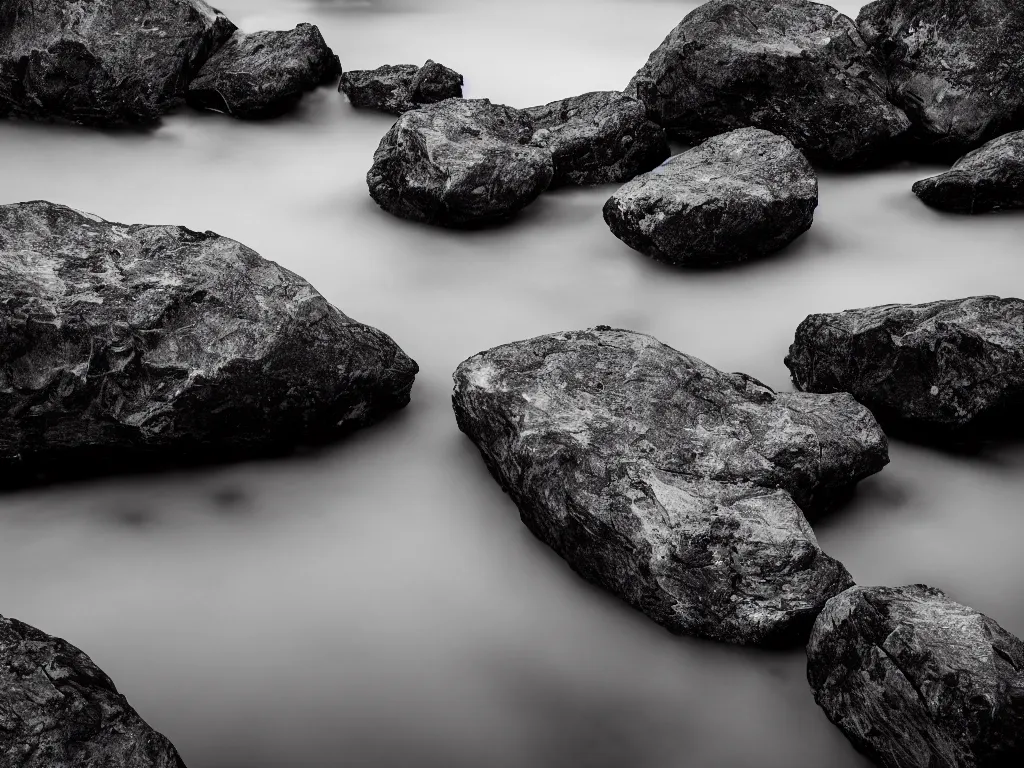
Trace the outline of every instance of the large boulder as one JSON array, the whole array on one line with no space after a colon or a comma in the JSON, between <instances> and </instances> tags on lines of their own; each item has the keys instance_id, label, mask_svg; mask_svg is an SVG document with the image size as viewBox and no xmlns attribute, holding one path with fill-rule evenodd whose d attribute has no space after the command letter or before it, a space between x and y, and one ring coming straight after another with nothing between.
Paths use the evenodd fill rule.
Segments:
<instances>
[{"instance_id":1,"label":"large boulder","mask_svg":"<svg viewBox=\"0 0 1024 768\"><path fill-rule=\"evenodd\" d=\"M775 392L747 375L723 373L646 335L599 326L591 330L553 334L497 347L464 361L456 370L453 403L459 427L478 447L490 471L519 508L524 524L584 578L613 592L673 632L744 644L783 645L803 640L824 602L853 583L844 566L821 551L803 511L818 513L846 494L858 480L880 470L888 462L886 438L869 412L847 394L823 396Z\"/></svg>"},{"instance_id":2,"label":"large boulder","mask_svg":"<svg viewBox=\"0 0 1024 768\"><path fill-rule=\"evenodd\" d=\"M618 92L604 92L588 93L524 110L537 128L532 141L535 145L548 148L552 152L554 161L554 177L551 186L574 185L593 185L626 181L658 165L671 154L664 130L646 118L646 109L641 103Z\"/></svg>"},{"instance_id":3,"label":"large boulder","mask_svg":"<svg viewBox=\"0 0 1024 768\"><path fill-rule=\"evenodd\" d=\"M808 678L818 704L860 751L885 768L1006 768L1024 764L1024 643L986 616L953 601L939 591L920 584L897 588L857 586L828 601L815 623L808 645Z\"/></svg>"},{"instance_id":4,"label":"large boulder","mask_svg":"<svg viewBox=\"0 0 1024 768\"><path fill-rule=\"evenodd\" d=\"M936 157L953 159L1007 131L1024 128L1024 5L1018 0L878 0L862 7L857 22L862 36L883 62L888 77L890 98L911 118L917 151Z\"/></svg>"},{"instance_id":5,"label":"large boulder","mask_svg":"<svg viewBox=\"0 0 1024 768\"><path fill-rule=\"evenodd\" d=\"M352 320L331 305L306 281L233 240L176 226L120 225L46 201L0 206L0 483L18 483L37 475L56 477L280 452L299 445L321 443L355 427L369 424L407 403L417 367L386 334Z\"/></svg>"},{"instance_id":6,"label":"large boulder","mask_svg":"<svg viewBox=\"0 0 1024 768\"><path fill-rule=\"evenodd\" d=\"M151 124L183 101L187 85L209 55L236 31L233 24L202 0L92 0L83 3L64 0L5 0L0 5L0 115L8 113L19 117L106 126Z\"/></svg>"},{"instance_id":7,"label":"large boulder","mask_svg":"<svg viewBox=\"0 0 1024 768\"><path fill-rule=\"evenodd\" d=\"M343 73L338 90L344 93L353 107L374 109L394 114L399 114L450 98L461 98L464 79L461 74L430 59L421 67L414 65L385 65L373 70L353 70Z\"/></svg>"},{"instance_id":8,"label":"large boulder","mask_svg":"<svg viewBox=\"0 0 1024 768\"><path fill-rule=\"evenodd\" d=\"M970 214L986 212L996 209L1024 208L1024 131L1017 131L996 138L958 160L948 172L916 182L913 186L913 192L928 205L943 210Z\"/></svg>"},{"instance_id":9,"label":"large boulder","mask_svg":"<svg viewBox=\"0 0 1024 768\"><path fill-rule=\"evenodd\" d=\"M236 32L229 41L208 59L188 88L187 101L194 107L219 111L241 119L261 119L283 114L296 106L304 93L336 80L342 71L339 59L327 45L316 25L303 23L288 31L265 31L249 34Z\"/></svg>"},{"instance_id":10,"label":"large boulder","mask_svg":"<svg viewBox=\"0 0 1024 768\"><path fill-rule=\"evenodd\" d=\"M652 119L667 129L670 136L692 144L713 135L747 126L760 127L791 139L814 163L831 166L854 167L883 162L892 156L910 124L906 116L886 100L886 83L876 60L868 51L852 20L830 7L805 0L711 0L688 14L650 57L625 90L645 103Z\"/></svg>"},{"instance_id":11,"label":"large boulder","mask_svg":"<svg viewBox=\"0 0 1024 768\"><path fill-rule=\"evenodd\" d=\"M642 175L621 187L604 205L604 217L613 234L632 248L664 262L686 266L709 266L727 264L764 256L787 245L811 226L817 201L817 177L805 157L789 140L759 128L744 128L710 138L697 147L674 156L651 172Z\"/></svg>"},{"instance_id":12,"label":"large boulder","mask_svg":"<svg viewBox=\"0 0 1024 768\"><path fill-rule=\"evenodd\" d=\"M451 99L403 114L381 141L366 179L371 196L381 208L399 217L449 227L480 226L505 221L538 197L551 183L554 167L550 150L530 145L535 127L527 114L507 106L493 104L488 100Z\"/></svg>"},{"instance_id":13,"label":"large boulder","mask_svg":"<svg viewBox=\"0 0 1024 768\"><path fill-rule=\"evenodd\" d=\"M183 768L184 764L172 744L143 721L110 679L85 653L63 640L49 635L19 621L0 616L0 763L6 768Z\"/></svg>"},{"instance_id":14,"label":"large boulder","mask_svg":"<svg viewBox=\"0 0 1024 768\"><path fill-rule=\"evenodd\" d=\"M1024 415L1024 300L983 296L913 305L887 305L808 316L800 325L785 361L799 390L822 393L850 392L887 425L910 428L923 434L963 434L1006 429Z\"/></svg>"}]
</instances>

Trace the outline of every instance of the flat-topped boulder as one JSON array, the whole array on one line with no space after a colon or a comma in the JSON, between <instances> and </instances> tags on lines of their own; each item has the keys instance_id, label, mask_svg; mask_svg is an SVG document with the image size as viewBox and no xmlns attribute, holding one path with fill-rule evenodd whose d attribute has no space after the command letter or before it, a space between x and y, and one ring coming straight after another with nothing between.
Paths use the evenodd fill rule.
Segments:
<instances>
[{"instance_id":1,"label":"flat-topped boulder","mask_svg":"<svg viewBox=\"0 0 1024 768\"><path fill-rule=\"evenodd\" d=\"M870 412L846 394L778 393L747 375L723 373L644 334L601 327L588 330L551 334L494 348L465 360L454 373L453 405L460 429L477 445L491 473L515 502L527 527L586 579L614 593L673 632L744 644L784 645L802 641L825 601L853 584L847 569L820 549L804 512L819 513L846 495L859 480L880 470L888 461L886 439Z\"/></svg>"},{"instance_id":2,"label":"flat-topped boulder","mask_svg":"<svg viewBox=\"0 0 1024 768\"><path fill-rule=\"evenodd\" d=\"M931 207L952 212L974 214L999 209L1024 208L1024 131L1016 131L996 138L961 158L946 173L916 182L912 191L924 202Z\"/></svg>"},{"instance_id":3,"label":"flat-topped boulder","mask_svg":"<svg viewBox=\"0 0 1024 768\"><path fill-rule=\"evenodd\" d=\"M394 114L399 114L447 99L462 97L463 75L430 59L422 67L407 64L382 66L372 70L351 70L342 75L339 91L344 93L353 107L374 109Z\"/></svg>"}]
</instances>

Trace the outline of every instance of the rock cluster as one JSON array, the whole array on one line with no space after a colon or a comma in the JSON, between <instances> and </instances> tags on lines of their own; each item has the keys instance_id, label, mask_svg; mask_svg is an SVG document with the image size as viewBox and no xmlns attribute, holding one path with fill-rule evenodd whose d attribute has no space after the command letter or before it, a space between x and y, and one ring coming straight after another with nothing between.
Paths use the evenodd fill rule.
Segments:
<instances>
[{"instance_id":1,"label":"rock cluster","mask_svg":"<svg viewBox=\"0 0 1024 768\"><path fill-rule=\"evenodd\" d=\"M430 59L421 67L410 65L385 65L373 70L352 70L343 74L339 87L354 107L374 109L395 114L399 114L447 99L462 97L463 75Z\"/></svg>"},{"instance_id":2,"label":"rock cluster","mask_svg":"<svg viewBox=\"0 0 1024 768\"><path fill-rule=\"evenodd\" d=\"M912 191L929 206L952 212L974 214L999 209L1024 208L1024 131L1016 131L996 138L958 160L948 172L916 182Z\"/></svg>"}]
</instances>

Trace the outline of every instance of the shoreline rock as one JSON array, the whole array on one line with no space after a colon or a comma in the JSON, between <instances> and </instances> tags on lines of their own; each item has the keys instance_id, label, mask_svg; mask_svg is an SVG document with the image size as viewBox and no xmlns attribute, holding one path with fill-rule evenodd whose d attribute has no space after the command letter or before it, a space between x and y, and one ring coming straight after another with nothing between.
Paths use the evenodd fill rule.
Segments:
<instances>
[{"instance_id":1,"label":"shoreline rock","mask_svg":"<svg viewBox=\"0 0 1024 768\"><path fill-rule=\"evenodd\" d=\"M1016 131L994 139L956 161L950 170L940 175L916 182L911 189L925 204L938 209L959 213L976 214L994 210L1024 208L1024 131Z\"/></svg>"},{"instance_id":2,"label":"shoreline rock","mask_svg":"<svg viewBox=\"0 0 1024 768\"><path fill-rule=\"evenodd\" d=\"M368 108L393 114L400 114L451 98L462 98L463 75L432 60L428 59L422 67L414 65L384 65L373 70L351 70L343 74L338 90L346 96L354 108Z\"/></svg>"}]
</instances>

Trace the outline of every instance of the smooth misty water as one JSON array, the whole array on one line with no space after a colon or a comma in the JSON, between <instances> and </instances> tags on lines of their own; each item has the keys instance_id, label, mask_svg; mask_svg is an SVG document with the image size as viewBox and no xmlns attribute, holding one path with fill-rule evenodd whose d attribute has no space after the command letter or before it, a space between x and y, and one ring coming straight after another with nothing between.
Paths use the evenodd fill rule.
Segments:
<instances>
[{"instance_id":1,"label":"smooth misty water","mask_svg":"<svg viewBox=\"0 0 1024 768\"><path fill-rule=\"evenodd\" d=\"M150 136L11 123L0 124L0 203L45 198L123 222L174 223L235 237L307 278L345 312L388 331L422 366L408 410L318 456L183 474L38 490L0 497L0 611L72 640L102 665L145 718L174 741L190 768L297 768L326 766L816 768L866 766L817 708L805 683L803 653L767 653L678 638L584 582L528 533L451 415L449 374L468 355L509 340L603 323L641 330L726 370L743 370L778 388L790 387L783 358L797 323L808 313L894 301L914 302L981 293L1024 296L1024 215L963 218L929 211L908 191L912 182L938 169L909 166L858 175L823 175L815 227L778 257L726 271L686 272L663 267L629 250L608 233L599 211L611 188L562 191L546 196L511 225L489 232L443 232L394 219L378 210L366 194L364 174L389 117L355 112L328 88L308 99L297 116L247 125L215 115L176 115ZM333 1L223 0L221 7L246 30L316 22L349 69L434 57L467 74L467 95L523 106L593 89L620 88L692 3L633 1L495 7L465 2L420 12L406 2L356 7ZM862 484L852 503L816 526L823 547L846 564L861 584L929 582L1023 634L1024 445L1002 447L977 456L957 456L895 442L890 467Z\"/></svg>"}]
</instances>

